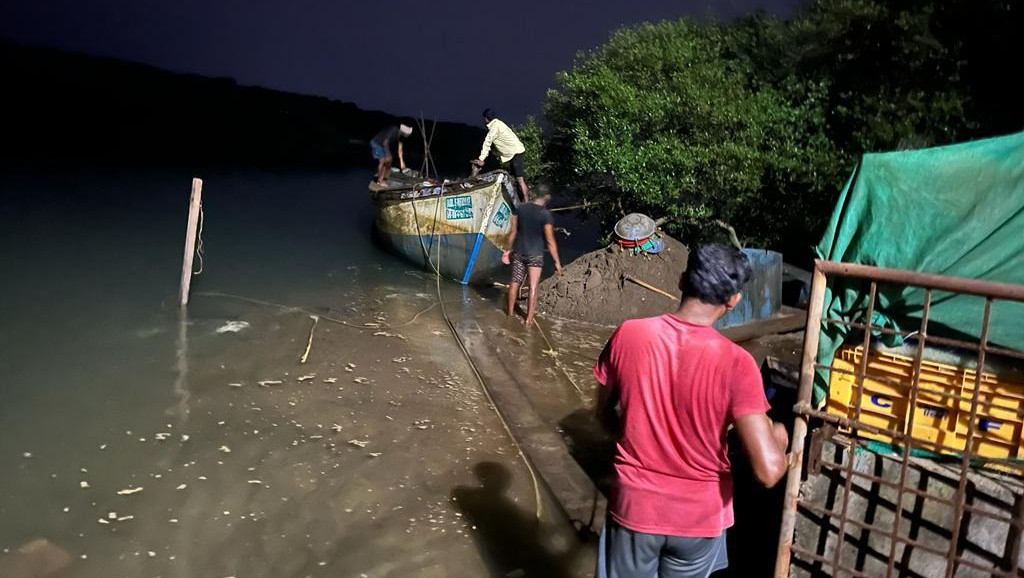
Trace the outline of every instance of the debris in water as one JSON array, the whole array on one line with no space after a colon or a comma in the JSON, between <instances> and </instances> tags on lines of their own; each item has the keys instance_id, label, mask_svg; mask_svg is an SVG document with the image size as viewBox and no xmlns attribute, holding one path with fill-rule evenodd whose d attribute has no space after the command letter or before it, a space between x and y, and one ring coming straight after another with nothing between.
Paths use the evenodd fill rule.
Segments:
<instances>
[{"instance_id":1,"label":"debris in water","mask_svg":"<svg viewBox=\"0 0 1024 578\"><path fill-rule=\"evenodd\" d=\"M181 484L180 484L175 488L178 490L183 490L187 488L187 484L183 483Z\"/></svg>"},{"instance_id":2,"label":"debris in water","mask_svg":"<svg viewBox=\"0 0 1024 578\"><path fill-rule=\"evenodd\" d=\"M368 456L372 458L376 458L382 455L382 453L380 452L370 452L369 451Z\"/></svg>"},{"instance_id":3,"label":"debris in water","mask_svg":"<svg viewBox=\"0 0 1024 578\"><path fill-rule=\"evenodd\" d=\"M224 453L231 453L231 449L227 446L226 445L222 445L218 450Z\"/></svg>"},{"instance_id":4,"label":"debris in water","mask_svg":"<svg viewBox=\"0 0 1024 578\"><path fill-rule=\"evenodd\" d=\"M310 380L315 378L317 374L305 374L307 375L298 376L297 381L302 382Z\"/></svg>"},{"instance_id":5,"label":"debris in water","mask_svg":"<svg viewBox=\"0 0 1024 578\"><path fill-rule=\"evenodd\" d=\"M353 382L359 384L365 384L369 383L369 379L364 377L357 377L353 379Z\"/></svg>"},{"instance_id":6,"label":"debris in water","mask_svg":"<svg viewBox=\"0 0 1024 578\"><path fill-rule=\"evenodd\" d=\"M281 385L283 382L280 380L262 380L258 381L258 385L262 387L267 387L273 385Z\"/></svg>"},{"instance_id":7,"label":"debris in water","mask_svg":"<svg viewBox=\"0 0 1024 578\"><path fill-rule=\"evenodd\" d=\"M299 363L303 364L307 362L311 348L313 340L314 332L319 320L319 316L315 315L310 315L309 317L313 322L310 331L308 340L307 345L300 359Z\"/></svg>"},{"instance_id":8,"label":"debris in water","mask_svg":"<svg viewBox=\"0 0 1024 578\"><path fill-rule=\"evenodd\" d=\"M104 518L101 518L96 521L101 524L109 524L109 522L108 520Z\"/></svg>"},{"instance_id":9,"label":"debris in water","mask_svg":"<svg viewBox=\"0 0 1024 578\"><path fill-rule=\"evenodd\" d=\"M346 364L346 367L352 368L352 369L356 368L356 364L350 362Z\"/></svg>"},{"instance_id":10,"label":"debris in water","mask_svg":"<svg viewBox=\"0 0 1024 578\"><path fill-rule=\"evenodd\" d=\"M156 556L156 553L152 551L148 551L147 554L148 556L152 558Z\"/></svg>"},{"instance_id":11,"label":"debris in water","mask_svg":"<svg viewBox=\"0 0 1024 578\"><path fill-rule=\"evenodd\" d=\"M337 382L337 378L333 377L329 378L326 378L322 381L327 384L333 384Z\"/></svg>"},{"instance_id":12,"label":"debris in water","mask_svg":"<svg viewBox=\"0 0 1024 578\"><path fill-rule=\"evenodd\" d=\"M404 356L396 358L393 358L392 361L396 363L405 363L411 360L411 358Z\"/></svg>"},{"instance_id":13,"label":"debris in water","mask_svg":"<svg viewBox=\"0 0 1024 578\"><path fill-rule=\"evenodd\" d=\"M107 448L107 444L103 444L99 446L100 451L101 450L105 450Z\"/></svg>"},{"instance_id":14,"label":"debris in water","mask_svg":"<svg viewBox=\"0 0 1024 578\"><path fill-rule=\"evenodd\" d=\"M143 487L139 487L129 488L123 489L117 492L118 495L129 495L137 493L143 491Z\"/></svg>"},{"instance_id":15,"label":"debris in water","mask_svg":"<svg viewBox=\"0 0 1024 578\"><path fill-rule=\"evenodd\" d=\"M117 518L116 521L120 522L129 521L134 519L134 515L125 515L127 516L122 516Z\"/></svg>"},{"instance_id":16,"label":"debris in water","mask_svg":"<svg viewBox=\"0 0 1024 578\"><path fill-rule=\"evenodd\" d=\"M155 434L154 435L154 439L157 441L163 441L170 437L172 435L169 433L164 432L160 432Z\"/></svg>"},{"instance_id":17,"label":"debris in water","mask_svg":"<svg viewBox=\"0 0 1024 578\"><path fill-rule=\"evenodd\" d=\"M263 483L262 481L257 479L252 479L254 480L248 480L247 483L249 484L260 485Z\"/></svg>"},{"instance_id":18,"label":"debris in water","mask_svg":"<svg viewBox=\"0 0 1024 578\"><path fill-rule=\"evenodd\" d=\"M335 423L329 428L336 433L340 433L342 429L341 425Z\"/></svg>"},{"instance_id":19,"label":"debris in water","mask_svg":"<svg viewBox=\"0 0 1024 578\"><path fill-rule=\"evenodd\" d=\"M32 458L33 456L31 452L24 452L22 455L23 458L28 459Z\"/></svg>"},{"instance_id":20,"label":"debris in water","mask_svg":"<svg viewBox=\"0 0 1024 578\"><path fill-rule=\"evenodd\" d=\"M217 334L221 334L230 332L235 333L242 331L250 326L249 322L241 321L230 321L215 330Z\"/></svg>"},{"instance_id":21,"label":"debris in water","mask_svg":"<svg viewBox=\"0 0 1024 578\"><path fill-rule=\"evenodd\" d=\"M83 480L84 481L80 481L80 488L82 489L86 489L90 488L90 486L88 482Z\"/></svg>"},{"instance_id":22,"label":"debris in water","mask_svg":"<svg viewBox=\"0 0 1024 578\"><path fill-rule=\"evenodd\" d=\"M369 443L369 441L365 441L356 439L352 439L347 442L348 444L362 448L367 446Z\"/></svg>"},{"instance_id":23,"label":"debris in water","mask_svg":"<svg viewBox=\"0 0 1024 578\"><path fill-rule=\"evenodd\" d=\"M190 436L186 434L182 434L180 439L181 439L182 442L187 442L190 438Z\"/></svg>"},{"instance_id":24,"label":"debris in water","mask_svg":"<svg viewBox=\"0 0 1024 578\"><path fill-rule=\"evenodd\" d=\"M243 387L243 383L233 382L234 383L229 383L228 386L231 387L236 388Z\"/></svg>"},{"instance_id":25,"label":"debris in water","mask_svg":"<svg viewBox=\"0 0 1024 578\"><path fill-rule=\"evenodd\" d=\"M117 513L113 511L109 511L107 515L107 518L111 520L116 520L118 517Z\"/></svg>"}]
</instances>

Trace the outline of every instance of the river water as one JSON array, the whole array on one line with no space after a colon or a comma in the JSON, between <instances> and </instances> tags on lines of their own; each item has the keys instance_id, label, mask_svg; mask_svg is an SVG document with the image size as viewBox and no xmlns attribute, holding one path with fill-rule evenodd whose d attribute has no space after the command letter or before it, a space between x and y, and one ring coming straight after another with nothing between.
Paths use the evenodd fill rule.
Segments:
<instances>
[{"instance_id":1,"label":"river water","mask_svg":"<svg viewBox=\"0 0 1024 578\"><path fill-rule=\"evenodd\" d=\"M0 297L0 570L25 560L11 554L34 538L53 544L40 558L70 561L65 575L76 578L120 576L184 577L425 576L587 576L592 564L543 490L536 485L439 316L436 280L370 244L371 211L364 173L204 173L203 270L194 280L187 316L180 315L176 302L191 173L110 169L56 173L24 171L5 174L0 187L0 262L4 268ZM496 314L499 297L444 283L440 288L446 308L539 350L544 346Z\"/></svg>"}]
</instances>

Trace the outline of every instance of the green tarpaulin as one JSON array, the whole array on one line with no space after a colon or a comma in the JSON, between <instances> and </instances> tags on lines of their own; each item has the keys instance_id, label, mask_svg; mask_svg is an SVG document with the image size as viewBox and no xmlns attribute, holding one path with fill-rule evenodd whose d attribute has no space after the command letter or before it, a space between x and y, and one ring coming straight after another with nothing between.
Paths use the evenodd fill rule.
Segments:
<instances>
[{"instance_id":1,"label":"green tarpaulin","mask_svg":"<svg viewBox=\"0 0 1024 578\"><path fill-rule=\"evenodd\" d=\"M864 155L840 196L829 225L815 252L822 259L1024 285L1024 132L1013 135L929 149ZM930 316L929 333L980 336L984 303L982 298L935 292ZM876 320L897 327L919 327L924 290L879 285ZM824 314L848 320L864 320L868 298L865 284L836 278L825 294ZM989 342L1024 351L1024 304L998 301L994 302ZM827 324L822 331L818 360L829 365L837 348L849 337L847 328ZM821 371L816 378L813 402L819 407L827 397L827 374Z\"/></svg>"}]
</instances>

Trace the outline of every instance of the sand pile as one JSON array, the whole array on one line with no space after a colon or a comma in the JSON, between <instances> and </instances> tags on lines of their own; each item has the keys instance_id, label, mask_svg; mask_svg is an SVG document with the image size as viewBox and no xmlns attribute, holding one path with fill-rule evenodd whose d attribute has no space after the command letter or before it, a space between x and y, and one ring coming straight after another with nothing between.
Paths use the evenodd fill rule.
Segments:
<instances>
[{"instance_id":1,"label":"sand pile","mask_svg":"<svg viewBox=\"0 0 1024 578\"><path fill-rule=\"evenodd\" d=\"M629 318L651 316L673 310L678 306L678 279L686 264L688 253L686 246L674 239L664 236L665 250L655 255L633 255L615 245L585 254L563 269L563 275L547 278L540 284L539 311L546 315L607 325L616 325ZM672 299L629 281L624 281L624 276L632 277L673 295Z\"/></svg>"}]
</instances>

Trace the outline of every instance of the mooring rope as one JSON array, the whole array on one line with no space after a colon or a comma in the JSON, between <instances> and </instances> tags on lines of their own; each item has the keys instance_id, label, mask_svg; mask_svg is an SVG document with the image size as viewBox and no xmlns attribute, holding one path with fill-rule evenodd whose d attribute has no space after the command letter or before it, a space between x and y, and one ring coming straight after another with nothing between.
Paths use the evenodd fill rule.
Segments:
<instances>
[{"instance_id":1,"label":"mooring rope","mask_svg":"<svg viewBox=\"0 0 1024 578\"><path fill-rule=\"evenodd\" d=\"M437 269L435 269L435 278L438 303L441 305L442 316L453 338L461 351L480 387L503 427L529 473L534 493L535 507L535 518L539 521L543 513L543 506L537 474L533 466L512 431L508 423L496 404L484 379L447 313L442 295L440 282L441 276ZM439 269L441 262L440 243L437 242L437 260ZM439 213L435 208L435 224Z\"/></svg>"},{"instance_id":2,"label":"mooring rope","mask_svg":"<svg viewBox=\"0 0 1024 578\"><path fill-rule=\"evenodd\" d=\"M564 367L559 362L557 357L559 353L558 352L543 330L536 316L533 322L548 347L549 348L543 352L551 357L555 367L559 369L584 401L586 401L586 396L582 390Z\"/></svg>"},{"instance_id":3,"label":"mooring rope","mask_svg":"<svg viewBox=\"0 0 1024 578\"><path fill-rule=\"evenodd\" d=\"M204 244L202 235L204 222L205 220L202 202L200 202L199 211L199 224L198 229L196 251L199 261L199 270L192 273L195 277L203 273L204 267Z\"/></svg>"}]
</instances>

